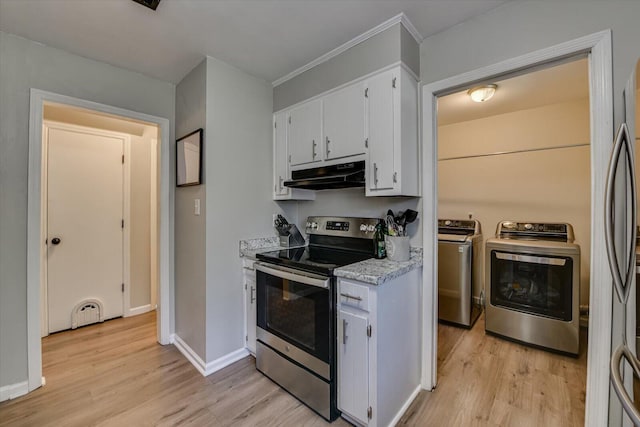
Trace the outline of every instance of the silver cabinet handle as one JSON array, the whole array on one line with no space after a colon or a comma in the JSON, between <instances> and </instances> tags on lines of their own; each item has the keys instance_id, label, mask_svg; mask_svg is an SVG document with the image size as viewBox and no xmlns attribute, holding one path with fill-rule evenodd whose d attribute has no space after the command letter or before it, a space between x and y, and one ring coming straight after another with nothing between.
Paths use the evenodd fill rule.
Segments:
<instances>
[{"instance_id":1,"label":"silver cabinet handle","mask_svg":"<svg viewBox=\"0 0 640 427\"><path fill-rule=\"evenodd\" d=\"M621 303L626 304L631 288L631 283L635 269L635 263L634 256L635 252L636 222L636 192L634 164L629 143L629 135L626 123L622 123L617 134L609 164L605 197L605 240L608 259L616 292ZM627 179L630 187L632 207L631 212L631 238L628 243L629 249L627 266L624 277L618 265L618 258L614 243L614 221L612 216L614 208L614 194L615 178L621 153L623 149L627 168Z\"/></svg>"},{"instance_id":2,"label":"silver cabinet handle","mask_svg":"<svg viewBox=\"0 0 640 427\"><path fill-rule=\"evenodd\" d=\"M348 322L344 319L342 320L343 328L343 344L346 345L347 336L346 332L347 330Z\"/></svg>"},{"instance_id":3,"label":"silver cabinet handle","mask_svg":"<svg viewBox=\"0 0 640 427\"><path fill-rule=\"evenodd\" d=\"M317 142L316 144L315 140L312 140L312 157L314 160L317 154L316 151Z\"/></svg>"},{"instance_id":4,"label":"silver cabinet handle","mask_svg":"<svg viewBox=\"0 0 640 427\"><path fill-rule=\"evenodd\" d=\"M362 298L358 296L354 296L349 294L343 293L342 293L339 295L348 299L354 299L352 300L362 301Z\"/></svg>"},{"instance_id":5,"label":"silver cabinet handle","mask_svg":"<svg viewBox=\"0 0 640 427\"><path fill-rule=\"evenodd\" d=\"M327 156L330 154L331 150L330 151L329 146L330 140L328 136L326 138L326 152Z\"/></svg>"},{"instance_id":6,"label":"silver cabinet handle","mask_svg":"<svg viewBox=\"0 0 640 427\"><path fill-rule=\"evenodd\" d=\"M377 163L375 163L373 164L374 168L374 183L376 187L378 183L378 170Z\"/></svg>"},{"instance_id":7,"label":"silver cabinet handle","mask_svg":"<svg viewBox=\"0 0 640 427\"><path fill-rule=\"evenodd\" d=\"M255 293L256 288L253 286L251 286L250 303L252 303L252 305L255 301L256 300Z\"/></svg>"}]
</instances>

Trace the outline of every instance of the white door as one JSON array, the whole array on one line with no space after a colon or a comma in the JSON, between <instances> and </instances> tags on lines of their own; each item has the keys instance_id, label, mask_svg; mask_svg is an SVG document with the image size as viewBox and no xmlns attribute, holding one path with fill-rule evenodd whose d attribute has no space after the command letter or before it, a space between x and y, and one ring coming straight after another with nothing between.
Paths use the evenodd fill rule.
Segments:
<instances>
[{"instance_id":1,"label":"white door","mask_svg":"<svg viewBox=\"0 0 640 427\"><path fill-rule=\"evenodd\" d=\"M105 319L122 316L123 312L123 159L124 139L120 138L89 133L80 129L49 127L48 134L47 270L47 287L49 333L71 328L72 312L75 306L85 300L96 299L103 303Z\"/></svg>"},{"instance_id":2,"label":"white door","mask_svg":"<svg viewBox=\"0 0 640 427\"><path fill-rule=\"evenodd\" d=\"M338 321L338 404L339 409L366 425L368 419L367 412L369 405L369 358L367 330L368 322L367 317L340 310Z\"/></svg>"},{"instance_id":3,"label":"white door","mask_svg":"<svg viewBox=\"0 0 640 427\"><path fill-rule=\"evenodd\" d=\"M396 76L393 70L374 77L367 82L368 126L369 151L368 180L370 190L383 189L392 189L394 185L394 130L396 125L394 116L395 104Z\"/></svg>"},{"instance_id":4,"label":"white door","mask_svg":"<svg viewBox=\"0 0 640 427\"><path fill-rule=\"evenodd\" d=\"M284 181L289 179L288 170L287 147L287 137L286 132L287 124L286 113L279 113L274 116L274 184L274 196L287 195L289 194L290 189L283 185Z\"/></svg>"},{"instance_id":5,"label":"white door","mask_svg":"<svg viewBox=\"0 0 640 427\"><path fill-rule=\"evenodd\" d=\"M289 115L288 132L288 148L290 156L290 164L293 166L322 160L321 146L322 128L321 129L322 115L322 100L315 100L304 104L290 111Z\"/></svg>"},{"instance_id":6,"label":"white door","mask_svg":"<svg viewBox=\"0 0 640 427\"><path fill-rule=\"evenodd\" d=\"M365 153L364 135L365 131L365 106L364 83L358 83L327 96L324 100L324 109L323 124L326 159L334 159L357 155Z\"/></svg>"}]
</instances>

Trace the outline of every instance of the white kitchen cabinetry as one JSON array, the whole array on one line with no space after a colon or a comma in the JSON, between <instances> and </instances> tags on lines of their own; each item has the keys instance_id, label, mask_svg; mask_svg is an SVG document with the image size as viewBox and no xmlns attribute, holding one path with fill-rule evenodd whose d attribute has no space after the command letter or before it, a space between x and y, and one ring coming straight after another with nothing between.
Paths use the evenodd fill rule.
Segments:
<instances>
[{"instance_id":1,"label":"white kitchen cabinetry","mask_svg":"<svg viewBox=\"0 0 640 427\"><path fill-rule=\"evenodd\" d=\"M289 159L290 166L295 166L319 161L323 159L322 146L322 100L318 99L303 104L289 111L288 122L288 133L287 131Z\"/></svg>"},{"instance_id":2,"label":"white kitchen cabinetry","mask_svg":"<svg viewBox=\"0 0 640 427\"><path fill-rule=\"evenodd\" d=\"M357 83L323 97L323 125L325 160L329 160L365 154L365 108L364 83Z\"/></svg>"},{"instance_id":3,"label":"white kitchen cabinetry","mask_svg":"<svg viewBox=\"0 0 640 427\"><path fill-rule=\"evenodd\" d=\"M254 260L243 259L243 275L245 302L245 346L254 356L256 349L256 321L257 317L256 298L256 274L254 268Z\"/></svg>"},{"instance_id":4,"label":"white kitchen cabinetry","mask_svg":"<svg viewBox=\"0 0 640 427\"><path fill-rule=\"evenodd\" d=\"M420 390L420 290L422 269L418 268L380 285L373 285L348 279L340 278L338 282L338 334L337 357L338 405L343 417L356 425L371 426L387 426L396 424Z\"/></svg>"},{"instance_id":5,"label":"white kitchen cabinetry","mask_svg":"<svg viewBox=\"0 0 640 427\"><path fill-rule=\"evenodd\" d=\"M419 196L419 161L418 138L418 97L417 82L403 67L399 66L367 79L365 84L366 98L366 137L368 146L366 196Z\"/></svg>"},{"instance_id":6,"label":"white kitchen cabinetry","mask_svg":"<svg viewBox=\"0 0 640 427\"><path fill-rule=\"evenodd\" d=\"M273 123L273 166L274 170L273 197L274 200L315 200L315 192L301 189L294 189L284 186L284 181L290 179L290 173L288 160L287 137L288 113L284 112L274 114Z\"/></svg>"}]
</instances>

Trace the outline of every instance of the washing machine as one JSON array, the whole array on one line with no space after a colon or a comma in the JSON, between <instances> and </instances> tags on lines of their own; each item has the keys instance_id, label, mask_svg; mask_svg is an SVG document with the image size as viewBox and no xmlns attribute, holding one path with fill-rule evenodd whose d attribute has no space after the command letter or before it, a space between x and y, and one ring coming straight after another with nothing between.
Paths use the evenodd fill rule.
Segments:
<instances>
[{"instance_id":1,"label":"washing machine","mask_svg":"<svg viewBox=\"0 0 640 427\"><path fill-rule=\"evenodd\" d=\"M543 223L503 221L498 224L495 238L488 239L485 248L485 282L487 295L485 307L485 329L489 333L523 343L577 356L579 348L580 246L574 243L573 227L567 223Z\"/></svg>"},{"instance_id":2,"label":"washing machine","mask_svg":"<svg viewBox=\"0 0 640 427\"><path fill-rule=\"evenodd\" d=\"M438 219L438 317L442 321L471 329L481 312L480 301L483 295L482 272L482 238L480 221L473 220Z\"/></svg>"}]
</instances>

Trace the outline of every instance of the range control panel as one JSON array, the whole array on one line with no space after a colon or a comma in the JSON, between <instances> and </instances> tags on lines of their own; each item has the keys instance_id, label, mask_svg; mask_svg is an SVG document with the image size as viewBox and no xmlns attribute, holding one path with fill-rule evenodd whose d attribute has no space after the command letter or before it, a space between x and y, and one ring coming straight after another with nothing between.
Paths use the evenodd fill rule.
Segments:
<instances>
[{"instance_id":1,"label":"range control panel","mask_svg":"<svg viewBox=\"0 0 640 427\"><path fill-rule=\"evenodd\" d=\"M555 240L560 241L573 242L574 238L573 229L571 225L567 223L545 223L527 222L503 221L498 224L496 235L497 237L506 238L529 238L545 240Z\"/></svg>"},{"instance_id":2,"label":"range control panel","mask_svg":"<svg viewBox=\"0 0 640 427\"><path fill-rule=\"evenodd\" d=\"M376 218L335 217L318 217L308 217L306 223L306 233L320 235L349 237L372 238L377 224L383 220Z\"/></svg>"}]
</instances>

